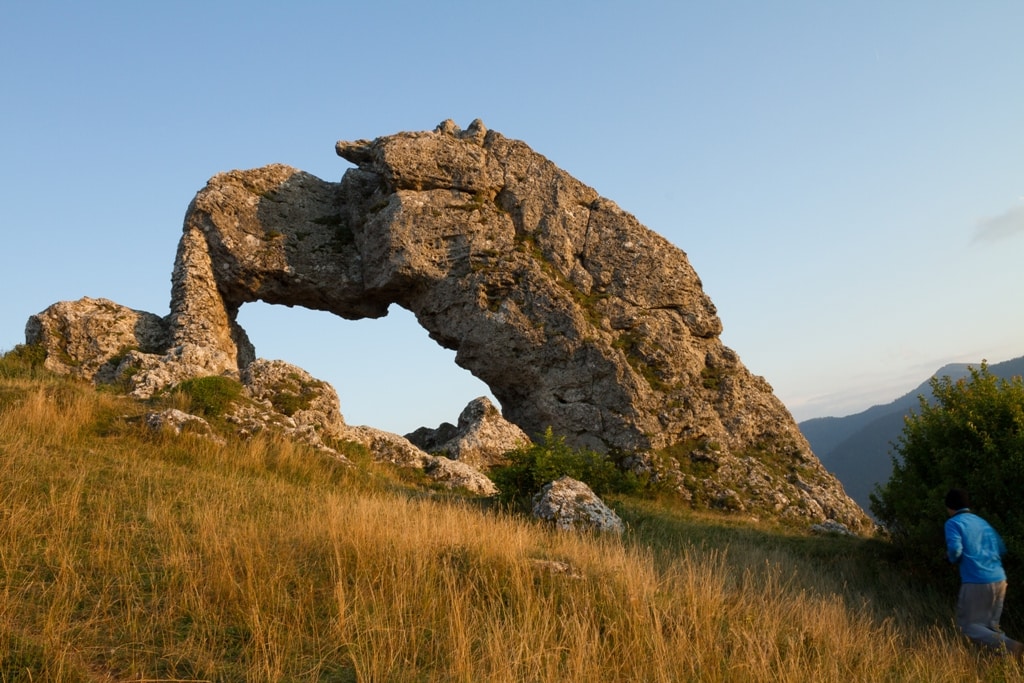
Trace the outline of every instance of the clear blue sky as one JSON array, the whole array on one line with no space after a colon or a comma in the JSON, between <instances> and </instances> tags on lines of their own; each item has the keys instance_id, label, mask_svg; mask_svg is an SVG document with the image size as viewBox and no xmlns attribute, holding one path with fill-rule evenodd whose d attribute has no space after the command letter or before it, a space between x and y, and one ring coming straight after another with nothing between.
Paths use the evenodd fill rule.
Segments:
<instances>
[{"instance_id":1,"label":"clear blue sky","mask_svg":"<svg viewBox=\"0 0 1024 683\"><path fill-rule=\"evenodd\" d=\"M349 165L334 154L334 142L432 128L445 118L466 126L473 119L527 143L686 251L724 321L723 339L753 372L766 378L797 418L848 414L906 393L946 362L996 362L1024 355L1024 4L1018 0L975 2L677 2L303 2L8 2L0 3L0 94L2 242L0 249L0 350L22 342L26 318L55 302L91 295L165 316L169 307L171 270L185 210L192 196L218 171L284 162L336 182ZM455 419L469 399L488 393L400 309L381 320L345 321L326 314L252 303L239 314L260 356L291 361L336 386L347 421L402 432Z\"/></svg>"}]
</instances>

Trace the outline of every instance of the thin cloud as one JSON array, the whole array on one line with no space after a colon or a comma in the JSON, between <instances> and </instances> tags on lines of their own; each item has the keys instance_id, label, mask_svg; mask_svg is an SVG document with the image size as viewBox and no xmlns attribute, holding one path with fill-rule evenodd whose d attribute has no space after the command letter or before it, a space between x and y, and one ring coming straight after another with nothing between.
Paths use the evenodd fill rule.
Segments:
<instances>
[{"instance_id":1,"label":"thin cloud","mask_svg":"<svg viewBox=\"0 0 1024 683\"><path fill-rule=\"evenodd\" d=\"M1024 233L1024 203L1022 205L1012 208L1002 214L979 221L975 228L973 242L992 242L1008 238L1020 233Z\"/></svg>"}]
</instances>

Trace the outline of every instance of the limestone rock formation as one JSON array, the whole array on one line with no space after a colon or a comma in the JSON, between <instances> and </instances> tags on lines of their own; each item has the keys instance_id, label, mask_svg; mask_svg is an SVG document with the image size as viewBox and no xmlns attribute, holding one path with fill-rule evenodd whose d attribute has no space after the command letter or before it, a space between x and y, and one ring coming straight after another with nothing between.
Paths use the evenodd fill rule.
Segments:
<instances>
[{"instance_id":1,"label":"limestone rock formation","mask_svg":"<svg viewBox=\"0 0 1024 683\"><path fill-rule=\"evenodd\" d=\"M288 436L316 448L338 455L331 443L348 439L348 430L340 410L340 403L334 388L325 382L318 380L301 368L279 360L256 359L245 367L240 377L244 388L245 401L234 403L225 418L236 425L238 433L246 437L268 429Z\"/></svg>"},{"instance_id":2,"label":"limestone rock formation","mask_svg":"<svg viewBox=\"0 0 1024 683\"><path fill-rule=\"evenodd\" d=\"M372 453L376 461L387 462L402 467L413 468L421 470L436 483L448 488L461 488L475 495L487 497L497 494L498 490L492 481L477 469L466 463L455 461L443 456L431 455L418 448L405 438L398 435L364 426L345 428L345 438L363 445Z\"/></svg>"},{"instance_id":3,"label":"limestone rock formation","mask_svg":"<svg viewBox=\"0 0 1024 683\"><path fill-rule=\"evenodd\" d=\"M470 402L459 416L457 427L445 422L434 430L423 428L405 436L413 443L425 451L446 456L479 468L485 468L502 463L507 452L531 443L530 438L517 426L504 419L499 410L485 397L479 397Z\"/></svg>"},{"instance_id":4,"label":"limestone rock formation","mask_svg":"<svg viewBox=\"0 0 1024 683\"><path fill-rule=\"evenodd\" d=\"M392 303L410 309L437 342L456 351L456 362L487 383L503 407L505 417L533 435L550 426L576 443L604 450L660 448L685 440L712 440L738 450L763 441L794 454L807 449L793 421L762 378L752 377L718 338L722 325L684 253L520 142L510 140L476 123L463 133L447 122L434 132L397 134L369 142L337 143L338 153L357 164L338 185L283 166L219 174L198 194L188 212L174 270L170 322L173 345L211 348L209 372L233 371L250 363L254 351L235 319L240 305L255 300L326 310L349 319L383 316Z\"/></svg>"},{"instance_id":5,"label":"limestone rock formation","mask_svg":"<svg viewBox=\"0 0 1024 683\"><path fill-rule=\"evenodd\" d=\"M337 184L283 165L218 174L196 195L187 212L172 274L171 311L166 318L142 316L105 345L97 360L141 398L189 377L224 374L240 378L255 361L255 350L236 318L241 305L254 301L324 310L351 320L384 316L392 304L412 311L434 341L456 352L455 361L487 384L506 418L532 437L550 428L574 445L631 456L632 467L677 487L684 498L756 514L770 513L821 522L832 518L854 529L866 528L869 520L814 457L791 416L764 379L751 374L719 338L723 325L684 252L528 147L474 122L464 131L448 120L430 132L400 133L369 141L337 142L336 152L354 165ZM39 328L54 354L86 352Z\"/></svg>"},{"instance_id":6,"label":"limestone rock formation","mask_svg":"<svg viewBox=\"0 0 1024 683\"><path fill-rule=\"evenodd\" d=\"M557 529L562 530L586 529L619 533L625 529L622 520L584 483L566 475L544 486L534 497L532 511L534 516L554 524Z\"/></svg>"},{"instance_id":7,"label":"limestone rock formation","mask_svg":"<svg viewBox=\"0 0 1024 683\"><path fill-rule=\"evenodd\" d=\"M131 352L162 353L169 345L170 336L167 322L155 314L133 310L109 300L84 297L77 301L59 302L30 317L26 325L26 344L42 346L46 353L44 365L48 370L61 374L68 374L91 381L110 382L117 376L121 365Z\"/></svg>"},{"instance_id":8,"label":"limestone rock formation","mask_svg":"<svg viewBox=\"0 0 1024 683\"><path fill-rule=\"evenodd\" d=\"M344 459L334 447L340 442L348 441L364 445L377 461L386 461L398 466L422 470L433 482L447 488L461 488L475 495L490 496L497 493L497 488L484 474L467 463L456 462L441 456L428 455L402 437L369 427L348 425L344 422L336 392L328 383L318 380L302 369L283 361L257 359L246 366L241 376L248 401L234 405L227 418L238 426L240 434L250 434L269 429L273 430Z\"/></svg>"}]
</instances>

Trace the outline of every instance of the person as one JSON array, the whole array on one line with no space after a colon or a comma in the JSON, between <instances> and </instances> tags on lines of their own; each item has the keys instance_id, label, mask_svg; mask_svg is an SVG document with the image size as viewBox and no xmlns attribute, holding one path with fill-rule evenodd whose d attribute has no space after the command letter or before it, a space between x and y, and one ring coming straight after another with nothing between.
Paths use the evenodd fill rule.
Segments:
<instances>
[{"instance_id":1,"label":"person","mask_svg":"<svg viewBox=\"0 0 1024 683\"><path fill-rule=\"evenodd\" d=\"M983 646L1010 653L1017 657L1024 657L1024 644L1008 637L999 627L1007 583L1001 557L1007 552L1003 540L987 521L971 512L968 492L962 489L950 489L945 498L948 517L944 525L947 555L950 562L958 565L961 581L956 612L957 625L969 639Z\"/></svg>"}]
</instances>

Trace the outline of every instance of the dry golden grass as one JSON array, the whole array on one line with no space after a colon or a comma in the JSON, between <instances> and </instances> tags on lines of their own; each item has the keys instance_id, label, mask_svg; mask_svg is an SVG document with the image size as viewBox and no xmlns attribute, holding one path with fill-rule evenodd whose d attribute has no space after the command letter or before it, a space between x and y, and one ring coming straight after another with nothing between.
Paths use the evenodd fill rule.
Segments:
<instances>
[{"instance_id":1,"label":"dry golden grass","mask_svg":"<svg viewBox=\"0 0 1024 683\"><path fill-rule=\"evenodd\" d=\"M562 534L471 501L410 490L382 471L346 468L288 442L260 439L219 446L198 436L150 435L137 420L144 407L122 398L56 380L4 379L0 396L0 678L4 681L580 681L909 681L948 682L1020 680L1018 665L968 647L951 628L952 596L936 596L909 583L863 540L810 538L709 517L702 519L639 501L617 501L631 529L623 538Z\"/></svg>"}]
</instances>

